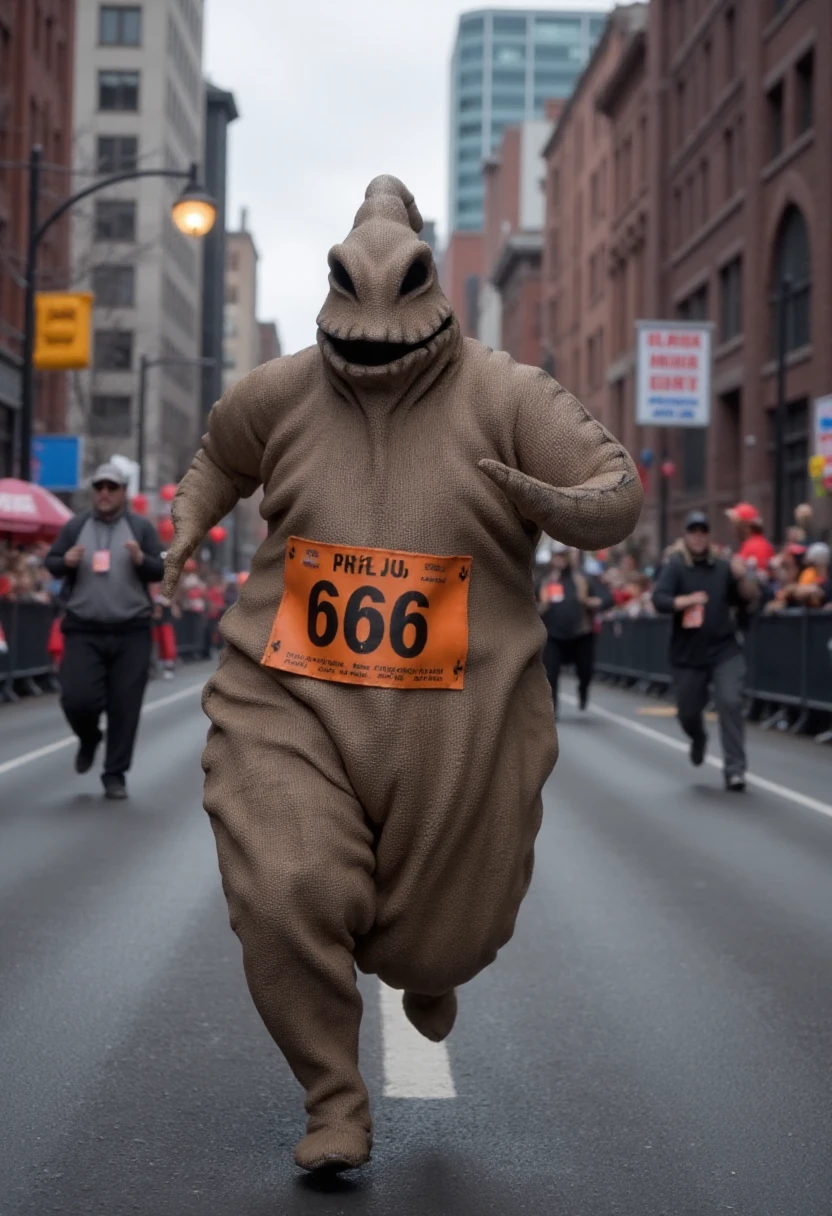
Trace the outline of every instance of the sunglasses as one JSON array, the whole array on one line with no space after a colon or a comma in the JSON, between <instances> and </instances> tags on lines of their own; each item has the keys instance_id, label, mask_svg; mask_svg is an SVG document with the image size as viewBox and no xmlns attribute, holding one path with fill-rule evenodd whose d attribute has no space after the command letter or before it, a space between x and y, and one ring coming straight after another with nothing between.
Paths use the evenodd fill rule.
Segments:
<instances>
[{"instance_id":1,"label":"sunglasses","mask_svg":"<svg viewBox=\"0 0 832 1216\"><path fill-rule=\"evenodd\" d=\"M93 484L94 490L98 492L106 490L113 493L122 488L119 484L109 481L101 481Z\"/></svg>"}]
</instances>

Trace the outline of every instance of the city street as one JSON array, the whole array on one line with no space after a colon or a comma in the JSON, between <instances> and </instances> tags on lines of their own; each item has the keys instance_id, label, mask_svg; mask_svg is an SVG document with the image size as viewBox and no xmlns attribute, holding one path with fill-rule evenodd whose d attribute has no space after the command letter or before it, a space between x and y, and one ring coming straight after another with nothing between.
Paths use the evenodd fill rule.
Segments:
<instances>
[{"instance_id":1,"label":"city street","mask_svg":"<svg viewBox=\"0 0 832 1216\"><path fill-rule=\"evenodd\" d=\"M725 794L717 767L690 768L673 721L659 702L600 687L586 716L564 697L560 760L549 784L534 879L513 940L490 970L461 992L459 1022L447 1045L428 1045L403 1021L396 996L366 977L363 1068L373 1099L377 1134L372 1163L363 1173L325 1182L299 1174L291 1155L304 1126L301 1093L258 1019L245 989L238 943L228 926L210 827L201 806L200 754L206 730L198 692L210 669L203 664L149 689L127 804L104 802L97 775L75 776L65 726L53 696L0 710L0 1216L290 1216L319 1213L389 1216L556 1216L830 1216L832 1194L832 752L809 741L751 731L752 782L745 797Z\"/></svg>"}]
</instances>

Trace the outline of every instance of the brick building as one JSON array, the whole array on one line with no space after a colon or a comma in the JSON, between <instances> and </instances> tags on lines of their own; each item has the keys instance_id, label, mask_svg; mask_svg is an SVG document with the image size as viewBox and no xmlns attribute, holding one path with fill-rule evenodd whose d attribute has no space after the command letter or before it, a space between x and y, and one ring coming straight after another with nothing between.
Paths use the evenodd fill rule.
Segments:
<instances>
[{"instance_id":1,"label":"brick building","mask_svg":"<svg viewBox=\"0 0 832 1216\"><path fill-rule=\"evenodd\" d=\"M822 48L832 46L832 5L826 0L650 0L646 28L632 30L596 102L613 159L608 186L609 225L607 261L610 339L604 358L606 386L589 390L585 361L559 313L560 298L546 273L544 339L555 359L555 375L578 392L636 456L646 449L653 455L647 502L639 530L649 548L656 546L660 459L665 443L677 469L670 482L670 532L677 533L687 510L696 505L709 509L719 539L730 536L723 509L740 498L756 502L771 527L774 498L774 413L778 390L777 303L780 283L786 275L792 284L785 305L785 514L809 495L807 461L811 453L813 400L832 391L832 343L822 340L832 328L832 76L816 69ZM654 431L634 426L634 323L638 318L708 320L715 326L712 422L708 430ZM586 210L585 175L560 178L560 196L549 200L547 232ZM568 146L568 126L575 130L583 81L558 136ZM829 530L832 517L829 500L816 503L818 529ZM604 49L600 46L586 72L589 78ZM582 339L594 324L587 312ZM553 297L558 318L550 321ZM576 248L571 232L565 249Z\"/></svg>"},{"instance_id":2,"label":"brick building","mask_svg":"<svg viewBox=\"0 0 832 1216\"><path fill-rule=\"evenodd\" d=\"M546 167L546 218L543 261L542 312L543 365L613 431L625 439L621 384L625 363L613 362L623 351L623 330L616 329L615 290L634 290L638 276L607 271L613 254L613 231L631 226L635 217L637 153L630 150L631 169L620 177L622 189L613 189L617 161L613 151L612 125L599 110L598 99L630 71L636 48L643 44L648 5L637 4L616 8L545 149ZM630 149L641 130L639 111L636 134L627 133ZM617 387L608 385L608 375L618 376Z\"/></svg>"},{"instance_id":3,"label":"brick building","mask_svg":"<svg viewBox=\"0 0 832 1216\"><path fill-rule=\"evenodd\" d=\"M43 150L40 211L43 218L70 189L75 5L73 0L0 0L0 477L12 472L14 439L21 396L20 360L24 319L24 278L28 235L28 172L19 163L28 161L31 147L38 142ZM64 426L66 403L65 375L45 372L35 376L35 430L60 431ZM39 248L39 286L43 289L65 289L69 274L68 222L58 223Z\"/></svg>"}]
</instances>

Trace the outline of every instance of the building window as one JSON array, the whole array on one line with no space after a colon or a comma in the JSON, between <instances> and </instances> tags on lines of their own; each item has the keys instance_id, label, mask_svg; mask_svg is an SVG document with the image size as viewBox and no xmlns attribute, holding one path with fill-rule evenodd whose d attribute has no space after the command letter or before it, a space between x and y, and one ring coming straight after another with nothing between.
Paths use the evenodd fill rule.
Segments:
<instances>
[{"instance_id":1,"label":"building window","mask_svg":"<svg viewBox=\"0 0 832 1216\"><path fill-rule=\"evenodd\" d=\"M465 329L467 334L473 334L477 333L478 319L479 297L480 278L477 274L467 276L465 284Z\"/></svg>"},{"instance_id":2,"label":"building window","mask_svg":"<svg viewBox=\"0 0 832 1216\"><path fill-rule=\"evenodd\" d=\"M495 35L499 35L518 36L525 37L526 33L526 18L523 16L499 16L495 15L493 19L493 31Z\"/></svg>"},{"instance_id":3,"label":"building window","mask_svg":"<svg viewBox=\"0 0 832 1216\"><path fill-rule=\"evenodd\" d=\"M102 5L100 10L99 29L99 40L102 45L121 46L141 46L141 8L137 6L126 7L120 6Z\"/></svg>"},{"instance_id":4,"label":"building window","mask_svg":"<svg viewBox=\"0 0 832 1216\"><path fill-rule=\"evenodd\" d=\"M781 81L769 91L767 98L769 125L769 158L774 159L782 152L784 144L784 95L783 82Z\"/></svg>"},{"instance_id":5,"label":"building window","mask_svg":"<svg viewBox=\"0 0 832 1216\"><path fill-rule=\"evenodd\" d=\"M740 258L736 258L720 270L720 339L724 342L728 341L742 333L742 262Z\"/></svg>"},{"instance_id":6,"label":"building window","mask_svg":"<svg viewBox=\"0 0 832 1216\"><path fill-rule=\"evenodd\" d=\"M703 321L708 320L709 312L709 301L708 284L703 284L680 304L677 309L679 319L686 321Z\"/></svg>"},{"instance_id":7,"label":"building window","mask_svg":"<svg viewBox=\"0 0 832 1216\"><path fill-rule=\"evenodd\" d=\"M690 427L684 429L682 440L682 478L684 490L692 492L704 490L706 485L707 427Z\"/></svg>"},{"instance_id":8,"label":"building window","mask_svg":"<svg viewBox=\"0 0 832 1216\"><path fill-rule=\"evenodd\" d=\"M770 303L772 316L771 333L771 352L775 358L779 350L779 313L781 285L788 279L789 287L785 308L785 351L789 352L808 345L811 340L811 304L812 270L808 230L802 212L792 204L787 209L781 222L776 245L773 276L770 288Z\"/></svg>"},{"instance_id":9,"label":"building window","mask_svg":"<svg viewBox=\"0 0 832 1216\"><path fill-rule=\"evenodd\" d=\"M90 430L92 435L115 437L125 437L131 434L131 397L124 395L108 395L94 394L91 399Z\"/></svg>"},{"instance_id":10,"label":"building window","mask_svg":"<svg viewBox=\"0 0 832 1216\"><path fill-rule=\"evenodd\" d=\"M97 370L130 371L132 366L133 344L133 332L128 330L103 329L94 331L94 365Z\"/></svg>"},{"instance_id":11,"label":"building window","mask_svg":"<svg viewBox=\"0 0 832 1216\"><path fill-rule=\"evenodd\" d=\"M103 265L94 268L92 274L92 284L96 307L133 307L135 302L135 271L133 266Z\"/></svg>"},{"instance_id":12,"label":"building window","mask_svg":"<svg viewBox=\"0 0 832 1216\"><path fill-rule=\"evenodd\" d=\"M98 75L98 84L99 110L106 111L137 112L139 107L139 71L101 71Z\"/></svg>"},{"instance_id":13,"label":"building window","mask_svg":"<svg viewBox=\"0 0 832 1216\"><path fill-rule=\"evenodd\" d=\"M97 200L95 216L95 237L96 241L133 242L136 238L136 201L116 200Z\"/></svg>"},{"instance_id":14,"label":"building window","mask_svg":"<svg viewBox=\"0 0 832 1216\"><path fill-rule=\"evenodd\" d=\"M677 81L676 89L677 125L677 140L679 145L683 144L685 132L685 120L686 92L685 81L681 79Z\"/></svg>"},{"instance_id":15,"label":"building window","mask_svg":"<svg viewBox=\"0 0 832 1216\"><path fill-rule=\"evenodd\" d=\"M797 505L808 500L808 468L810 432L810 414L808 401L804 398L787 403L784 431L784 509L786 518L791 519ZM769 450L771 461L771 476L773 485L775 474L775 422L774 411L770 411L768 416L769 424Z\"/></svg>"},{"instance_id":16,"label":"building window","mask_svg":"<svg viewBox=\"0 0 832 1216\"><path fill-rule=\"evenodd\" d=\"M538 16L535 21L534 32L534 42L564 44L574 46L580 45L582 41L582 33L581 22L579 18L552 16Z\"/></svg>"},{"instance_id":17,"label":"building window","mask_svg":"<svg viewBox=\"0 0 832 1216\"><path fill-rule=\"evenodd\" d=\"M735 79L737 67L736 52L736 10L732 7L727 10L725 14L725 51L726 73L726 84L730 85Z\"/></svg>"},{"instance_id":18,"label":"building window","mask_svg":"<svg viewBox=\"0 0 832 1216\"><path fill-rule=\"evenodd\" d=\"M493 55L493 60L494 64L504 65L521 64L525 62L525 47L521 44L499 44L494 46Z\"/></svg>"},{"instance_id":19,"label":"building window","mask_svg":"<svg viewBox=\"0 0 832 1216\"><path fill-rule=\"evenodd\" d=\"M796 71L797 81L797 135L810 130L814 124L814 53L810 52L798 62Z\"/></svg>"},{"instance_id":20,"label":"building window","mask_svg":"<svg viewBox=\"0 0 832 1216\"><path fill-rule=\"evenodd\" d=\"M712 44L709 38L704 44L703 53L703 87L704 91L703 102L703 111L707 113L713 103L712 90Z\"/></svg>"},{"instance_id":21,"label":"building window","mask_svg":"<svg viewBox=\"0 0 832 1216\"><path fill-rule=\"evenodd\" d=\"M97 164L98 172L104 174L133 171L137 167L138 157L138 139L134 136L99 136L97 143Z\"/></svg>"},{"instance_id":22,"label":"building window","mask_svg":"<svg viewBox=\"0 0 832 1216\"><path fill-rule=\"evenodd\" d=\"M724 160L724 181L725 185L724 196L726 201L732 198L736 189L735 153L733 129L727 128L723 136Z\"/></svg>"},{"instance_id":23,"label":"building window","mask_svg":"<svg viewBox=\"0 0 832 1216\"><path fill-rule=\"evenodd\" d=\"M709 162L707 158L703 158L700 165L701 223L706 224L709 217L710 191Z\"/></svg>"},{"instance_id":24,"label":"building window","mask_svg":"<svg viewBox=\"0 0 832 1216\"><path fill-rule=\"evenodd\" d=\"M238 303L238 289L236 284L226 283L225 288L225 304L234 304Z\"/></svg>"}]
</instances>

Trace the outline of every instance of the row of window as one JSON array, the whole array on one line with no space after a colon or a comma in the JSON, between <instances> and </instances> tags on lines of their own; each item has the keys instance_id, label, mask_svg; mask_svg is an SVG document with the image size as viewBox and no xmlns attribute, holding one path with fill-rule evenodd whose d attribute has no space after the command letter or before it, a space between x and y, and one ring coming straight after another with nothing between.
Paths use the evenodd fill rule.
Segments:
<instances>
[{"instance_id":1,"label":"row of window","mask_svg":"<svg viewBox=\"0 0 832 1216\"><path fill-rule=\"evenodd\" d=\"M672 218L673 229L671 235L676 248L691 238L695 232L710 220L715 200L711 176L711 159L703 155L697 170L689 172L684 181L674 188ZM731 200L743 182L745 150L744 136L745 128L742 116L738 116L734 124L725 128L722 137L722 177L717 186L717 202L721 205Z\"/></svg>"},{"instance_id":2,"label":"row of window","mask_svg":"<svg viewBox=\"0 0 832 1216\"><path fill-rule=\"evenodd\" d=\"M198 135L188 115L177 90L172 81L168 78L166 86L166 115L177 134L184 149L189 157L196 157L198 150Z\"/></svg>"},{"instance_id":3,"label":"row of window","mask_svg":"<svg viewBox=\"0 0 832 1216\"><path fill-rule=\"evenodd\" d=\"M814 126L814 87L815 65L814 52L810 51L797 62L792 73L785 74L767 94L767 101L769 121L769 144L768 151L770 159L774 159L784 151L790 136L795 139ZM791 125L786 121L790 105L792 112Z\"/></svg>"},{"instance_id":4,"label":"row of window","mask_svg":"<svg viewBox=\"0 0 832 1216\"><path fill-rule=\"evenodd\" d=\"M541 14L533 18L533 37L534 41L571 42L580 41L583 37L583 25L580 17L575 17ZM526 37L528 29L527 17L522 15L493 14L492 19L492 31L494 36ZM460 33L463 39L467 40L473 37L482 37L485 32L485 18L479 15L461 18ZM594 42L602 33L607 18L600 16L590 18L589 27L590 39Z\"/></svg>"},{"instance_id":5,"label":"row of window","mask_svg":"<svg viewBox=\"0 0 832 1216\"><path fill-rule=\"evenodd\" d=\"M195 307L169 275L164 273L162 283L162 308L169 318L175 322L184 333L191 337L196 337L198 325L198 314Z\"/></svg>"},{"instance_id":6,"label":"row of window","mask_svg":"<svg viewBox=\"0 0 832 1216\"><path fill-rule=\"evenodd\" d=\"M676 79L675 94L677 143L681 146L689 134L714 106L722 89L730 85L737 77L738 57L737 8L732 5L723 14L720 25L715 24L694 55L689 57ZM717 52L721 57L721 68L716 67Z\"/></svg>"},{"instance_id":7,"label":"row of window","mask_svg":"<svg viewBox=\"0 0 832 1216\"><path fill-rule=\"evenodd\" d=\"M169 14L168 21L168 54L175 66L187 92L196 107L200 102L200 74L179 30L179 26L173 16Z\"/></svg>"},{"instance_id":8,"label":"row of window","mask_svg":"<svg viewBox=\"0 0 832 1216\"><path fill-rule=\"evenodd\" d=\"M99 41L101 45L114 46L142 46L142 11L140 6L102 5L99 11Z\"/></svg>"}]
</instances>

